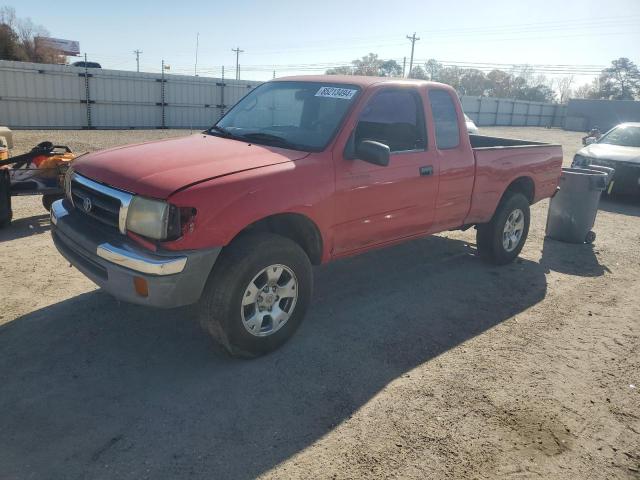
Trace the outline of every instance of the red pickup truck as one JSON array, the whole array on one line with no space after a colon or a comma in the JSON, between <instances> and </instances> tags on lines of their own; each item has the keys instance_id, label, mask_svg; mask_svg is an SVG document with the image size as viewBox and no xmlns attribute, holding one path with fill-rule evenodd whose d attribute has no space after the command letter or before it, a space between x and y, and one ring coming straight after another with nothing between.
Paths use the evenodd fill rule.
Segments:
<instances>
[{"instance_id":1,"label":"red pickup truck","mask_svg":"<svg viewBox=\"0 0 640 480\"><path fill-rule=\"evenodd\" d=\"M213 337L233 355L256 356L275 349L293 334L304 316L312 295L312 265L450 229L477 228L477 246L480 254L499 265L513 260L522 248L529 230L529 205L554 194L561 171L561 146L467 134L459 99L451 87L433 82L349 76L307 76L283 78L265 83L249 93L209 130L192 136L114 148L78 157L65 178L65 198L51 206L52 236L61 254L92 280L119 299L149 306L170 307L198 303L200 320Z\"/></svg>"}]
</instances>

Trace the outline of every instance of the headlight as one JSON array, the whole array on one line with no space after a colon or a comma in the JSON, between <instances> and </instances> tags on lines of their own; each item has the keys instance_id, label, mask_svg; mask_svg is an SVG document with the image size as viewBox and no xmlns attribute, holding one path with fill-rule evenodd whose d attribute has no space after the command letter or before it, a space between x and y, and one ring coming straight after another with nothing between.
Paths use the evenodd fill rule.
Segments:
<instances>
[{"instance_id":1,"label":"headlight","mask_svg":"<svg viewBox=\"0 0 640 480\"><path fill-rule=\"evenodd\" d=\"M591 159L587 157L577 154L574 157L571 167L581 167L588 166L590 163Z\"/></svg>"},{"instance_id":2,"label":"headlight","mask_svg":"<svg viewBox=\"0 0 640 480\"><path fill-rule=\"evenodd\" d=\"M179 237L181 232L180 213L178 208L164 201L154 200L138 196L134 196L127 210L126 229L138 234L152 239L159 240L173 239Z\"/></svg>"}]
</instances>

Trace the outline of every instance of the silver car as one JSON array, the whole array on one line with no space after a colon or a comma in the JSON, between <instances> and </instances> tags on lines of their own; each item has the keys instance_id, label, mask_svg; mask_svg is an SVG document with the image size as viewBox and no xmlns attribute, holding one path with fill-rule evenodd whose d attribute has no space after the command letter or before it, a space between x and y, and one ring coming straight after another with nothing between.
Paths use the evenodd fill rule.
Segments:
<instances>
[{"instance_id":1,"label":"silver car","mask_svg":"<svg viewBox=\"0 0 640 480\"><path fill-rule=\"evenodd\" d=\"M588 145L577 152L573 159L572 166L582 168L592 165L611 167L615 169L613 180L608 191L613 191L617 193L640 194L640 123L622 123L613 128L598 139L587 138Z\"/></svg>"},{"instance_id":2,"label":"silver car","mask_svg":"<svg viewBox=\"0 0 640 480\"><path fill-rule=\"evenodd\" d=\"M472 119L465 114L464 115L465 121L467 129L469 134L473 134L475 135L479 134L479 132L478 128L472 120Z\"/></svg>"}]
</instances>

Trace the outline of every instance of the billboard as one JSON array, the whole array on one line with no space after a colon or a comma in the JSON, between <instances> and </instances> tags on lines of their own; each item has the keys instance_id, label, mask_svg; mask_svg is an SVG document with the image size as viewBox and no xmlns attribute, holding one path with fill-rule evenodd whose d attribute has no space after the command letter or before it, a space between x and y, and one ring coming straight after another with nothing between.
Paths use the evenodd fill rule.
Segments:
<instances>
[{"instance_id":1,"label":"billboard","mask_svg":"<svg viewBox=\"0 0 640 480\"><path fill-rule=\"evenodd\" d=\"M42 47L50 48L58 51L62 54L70 56L76 56L80 54L80 49L78 41L69 40L47 37L38 37L35 39Z\"/></svg>"}]
</instances>

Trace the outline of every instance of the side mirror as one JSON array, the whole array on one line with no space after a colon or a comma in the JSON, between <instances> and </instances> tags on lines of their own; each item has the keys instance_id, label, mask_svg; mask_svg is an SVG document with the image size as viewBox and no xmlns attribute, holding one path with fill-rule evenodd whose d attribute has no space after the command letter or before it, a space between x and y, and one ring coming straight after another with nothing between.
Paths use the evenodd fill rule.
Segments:
<instances>
[{"instance_id":1,"label":"side mirror","mask_svg":"<svg viewBox=\"0 0 640 480\"><path fill-rule=\"evenodd\" d=\"M364 140L357 145L356 152L356 158L357 158L370 163L381 166L388 166L390 155L390 147L380 142L369 140Z\"/></svg>"},{"instance_id":2,"label":"side mirror","mask_svg":"<svg viewBox=\"0 0 640 480\"><path fill-rule=\"evenodd\" d=\"M585 146L590 145L596 142L596 138L594 137L588 137L584 140L584 144Z\"/></svg>"}]
</instances>

